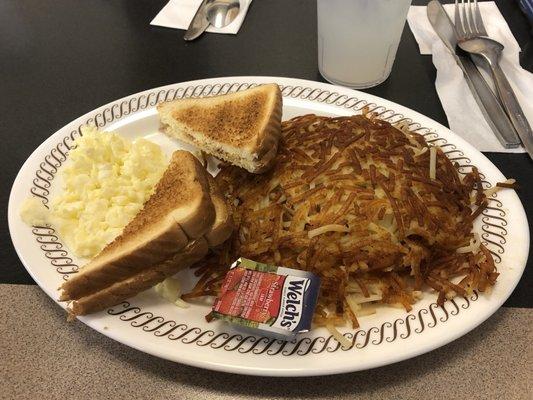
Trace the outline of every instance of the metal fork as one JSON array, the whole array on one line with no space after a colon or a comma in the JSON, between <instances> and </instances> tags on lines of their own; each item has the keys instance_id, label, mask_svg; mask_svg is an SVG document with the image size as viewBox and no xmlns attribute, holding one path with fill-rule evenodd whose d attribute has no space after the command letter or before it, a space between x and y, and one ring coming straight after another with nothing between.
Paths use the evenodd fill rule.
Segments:
<instances>
[{"instance_id":1,"label":"metal fork","mask_svg":"<svg viewBox=\"0 0 533 400\"><path fill-rule=\"evenodd\" d=\"M478 0L473 0L474 6L473 8L471 0L466 0L467 5L465 5L465 0L461 0L461 4L459 4L458 0L455 0L455 23L459 36L465 39L467 39L478 36L488 37L481 15L477 1ZM465 10L468 6L468 12Z\"/></svg>"},{"instance_id":2,"label":"metal fork","mask_svg":"<svg viewBox=\"0 0 533 400\"><path fill-rule=\"evenodd\" d=\"M475 60L481 60L489 66L496 89L504 108L530 157L533 158L533 133L529 124L504 73L499 64L501 53L504 47L501 43L489 38L481 16L477 0L461 0L461 2L455 0L455 23L459 41L458 46L463 50L471 54Z\"/></svg>"}]
</instances>

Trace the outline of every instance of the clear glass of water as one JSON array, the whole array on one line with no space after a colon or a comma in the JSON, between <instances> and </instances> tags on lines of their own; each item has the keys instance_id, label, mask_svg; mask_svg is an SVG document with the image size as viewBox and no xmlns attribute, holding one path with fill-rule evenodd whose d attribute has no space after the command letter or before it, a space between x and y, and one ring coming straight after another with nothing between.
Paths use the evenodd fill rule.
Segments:
<instances>
[{"instance_id":1,"label":"clear glass of water","mask_svg":"<svg viewBox=\"0 0 533 400\"><path fill-rule=\"evenodd\" d=\"M317 0L318 34L318 64L321 75L329 82L358 89L375 86L387 79L390 74L405 23L411 0Z\"/></svg>"}]
</instances>

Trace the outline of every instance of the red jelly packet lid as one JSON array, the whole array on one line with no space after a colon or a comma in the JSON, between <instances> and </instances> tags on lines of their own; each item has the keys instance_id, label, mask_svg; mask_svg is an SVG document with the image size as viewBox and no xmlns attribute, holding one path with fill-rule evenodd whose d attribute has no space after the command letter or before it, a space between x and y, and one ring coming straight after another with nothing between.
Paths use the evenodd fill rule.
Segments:
<instances>
[{"instance_id":1,"label":"red jelly packet lid","mask_svg":"<svg viewBox=\"0 0 533 400\"><path fill-rule=\"evenodd\" d=\"M292 338L296 333L305 332L310 329L313 315L316 304L320 282L319 278L310 272L275 266L257 262L244 258L240 258L232 264L223 282L220 293L213 305L211 316L223 320L286 339Z\"/></svg>"}]
</instances>

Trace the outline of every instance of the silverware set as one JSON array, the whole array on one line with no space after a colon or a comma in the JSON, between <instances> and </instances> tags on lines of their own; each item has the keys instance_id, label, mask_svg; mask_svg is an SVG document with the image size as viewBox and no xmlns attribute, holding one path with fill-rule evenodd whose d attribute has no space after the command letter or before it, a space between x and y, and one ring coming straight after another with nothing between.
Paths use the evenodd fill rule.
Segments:
<instances>
[{"instance_id":1,"label":"silverware set","mask_svg":"<svg viewBox=\"0 0 533 400\"><path fill-rule=\"evenodd\" d=\"M198 8L184 36L184 40L189 41L196 39L211 25L218 28L222 28L230 24L237 16L240 10L240 4L239 0L204 0Z\"/></svg>"},{"instance_id":2,"label":"silverware set","mask_svg":"<svg viewBox=\"0 0 533 400\"><path fill-rule=\"evenodd\" d=\"M533 132L499 63L504 45L488 37L479 8L477 0L455 0L455 26L450 20L441 3L437 0L431 0L427 8L428 18L435 31L453 55L457 63L464 73L466 81L487 122L505 148L514 148L522 144L533 159ZM494 93L479 71L478 66L489 70L497 93Z\"/></svg>"}]
</instances>

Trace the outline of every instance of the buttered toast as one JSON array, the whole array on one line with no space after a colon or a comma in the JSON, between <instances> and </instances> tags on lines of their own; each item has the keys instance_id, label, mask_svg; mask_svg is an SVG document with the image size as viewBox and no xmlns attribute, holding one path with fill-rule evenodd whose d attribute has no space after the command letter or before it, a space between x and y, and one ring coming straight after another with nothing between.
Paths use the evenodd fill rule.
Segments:
<instances>
[{"instance_id":1,"label":"buttered toast","mask_svg":"<svg viewBox=\"0 0 533 400\"><path fill-rule=\"evenodd\" d=\"M141 210L114 241L109 244L92 260L75 275L61 286L62 292L60 300L65 301L81 298L121 280L132 276L142 270L166 260L187 246L191 240L201 237L210 229L215 219L215 210L209 191L208 174L200 163L191 153L184 151L175 151L167 169L156 186L155 191Z\"/></svg>"},{"instance_id":2,"label":"buttered toast","mask_svg":"<svg viewBox=\"0 0 533 400\"><path fill-rule=\"evenodd\" d=\"M132 297L199 261L206 256L209 248L218 246L228 239L233 229L233 223L229 208L219 190L215 181L190 153L180 151L174 153L171 164L159 182L154 194L145 205L142 221L146 222L153 218L150 223L156 223L158 217L166 215L161 204L174 201L177 208L183 201L189 201L192 213L188 215L182 214L178 223L183 235L174 235L177 240L173 243L170 232L165 242L149 243L149 237L145 236L147 243L144 250L136 257L119 248L120 244L110 245L111 249L106 248L102 251L104 259L99 261L98 257L80 270L78 274L62 286L63 291L61 300L71 301L68 307L70 318L99 311ZM140 223L134 219L125 229L118 243L129 243L130 239L123 235L130 235ZM197 192L194 196L182 194L178 196L173 187L178 188L183 192L189 191L189 185L197 188L190 191ZM156 205L160 204L160 212L145 210ZM178 182L176 176L187 176L186 181ZM208 195L208 204L197 200ZM154 236L153 241L160 241L161 236ZM182 172L191 170L193 166L194 174ZM105 262L111 258L114 262ZM195 223L196 227L188 225ZM184 226L179 225L184 222Z\"/></svg>"},{"instance_id":3,"label":"buttered toast","mask_svg":"<svg viewBox=\"0 0 533 400\"><path fill-rule=\"evenodd\" d=\"M196 146L204 152L254 173L264 172L270 167L277 153L278 143L281 131L282 97L279 87L275 84L266 84L246 90L219 96L210 97L181 99L163 103L157 106L162 131L169 136Z\"/></svg>"},{"instance_id":4,"label":"buttered toast","mask_svg":"<svg viewBox=\"0 0 533 400\"><path fill-rule=\"evenodd\" d=\"M159 264L147 268L134 275L116 282L102 290L97 291L74 301L70 304L69 311L72 317L84 315L102 310L134 296L141 292L150 288L197 262L206 256L209 248L218 246L229 238L233 229L233 222L228 208L214 180L209 176L210 190L211 196L216 212L215 220L211 228L204 236L194 240L183 249Z\"/></svg>"}]
</instances>

